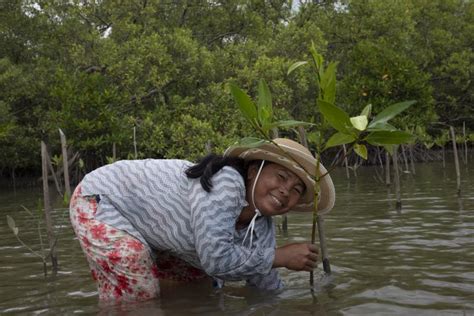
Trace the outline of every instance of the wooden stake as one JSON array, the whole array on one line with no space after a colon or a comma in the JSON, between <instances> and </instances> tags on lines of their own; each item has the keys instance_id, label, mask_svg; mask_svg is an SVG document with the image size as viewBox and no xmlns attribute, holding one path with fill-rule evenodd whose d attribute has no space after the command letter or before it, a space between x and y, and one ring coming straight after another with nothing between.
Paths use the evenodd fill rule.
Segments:
<instances>
[{"instance_id":1,"label":"wooden stake","mask_svg":"<svg viewBox=\"0 0 474 316\"><path fill-rule=\"evenodd\" d=\"M46 144L42 140L41 145L42 169L43 189L44 209L46 226L49 244L50 250L50 255L52 264L52 268L53 274L56 274L58 270L58 263L55 246L55 238L53 229L52 216L52 209L50 201L49 191L48 174L48 156Z\"/></svg>"},{"instance_id":2,"label":"wooden stake","mask_svg":"<svg viewBox=\"0 0 474 316\"><path fill-rule=\"evenodd\" d=\"M282 215L282 231L284 234L285 236L288 232L288 218L286 214ZM272 139L278 138L279 137L279 133L277 128L273 128L271 131L271 135ZM301 135L299 136L301 137ZM301 140L301 138L299 139Z\"/></svg>"},{"instance_id":3,"label":"wooden stake","mask_svg":"<svg viewBox=\"0 0 474 316\"><path fill-rule=\"evenodd\" d=\"M467 144L466 129L465 122L463 122L463 131L464 147L465 155L464 164L467 165L468 163L468 149Z\"/></svg>"},{"instance_id":4,"label":"wooden stake","mask_svg":"<svg viewBox=\"0 0 474 316\"><path fill-rule=\"evenodd\" d=\"M324 270L327 274L331 273L331 270L325 238L324 225L324 219L322 214L318 214L317 219L317 225L319 240L320 241L321 255ZM300 139L305 141L301 144L305 146L305 147L309 149L309 146L307 140L306 133L304 127L298 127L298 132ZM310 277L310 284L313 284L313 272L311 272Z\"/></svg>"},{"instance_id":5,"label":"wooden stake","mask_svg":"<svg viewBox=\"0 0 474 316\"><path fill-rule=\"evenodd\" d=\"M409 172L408 161L405 149L405 146L404 145L400 145L402 150L402 155L404 160L405 168L405 172Z\"/></svg>"},{"instance_id":6,"label":"wooden stake","mask_svg":"<svg viewBox=\"0 0 474 316\"><path fill-rule=\"evenodd\" d=\"M349 179L350 179L349 167L348 166L347 150L345 144L341 145L343 146L344 162L346 174L346 178Z\"/></svg>"},{"instance_id":7,"label":"wooden stake","mask_svg":"<svg viewBox=\"0 0 474 316\"><path fill-rule=\"evenodd\" d=\"M390 186L391 182L390 173L390 155L388 151L386 151L385 159L386 163L385 174L385 184L388 186Z\"/></svg>"},{"instance_id":8,"label":"wooden stake","mask_svg":"<svg viewBox=\"0 0 474 316\"><path fill-rule=\"evenodd\" d=\"M460 171L459 160L456 142L455 133L453 126L450 126L450 130L452 139L454 156L455 167L456 171L457 187L457 193L459 197L461 194L461 184Z\"/></svg>"},{"instance_id":9,"label":"wooden stake","mask_svg":"<svg viewBox=\"0 0 474 316\"><path fill-rule=\"evenodd\" d=\"M411 171L414 176L416 173L414 161L413 146L414 145L408 145L410 155L410 159Z\"/></svg>"},{"instance_id":10,"label":"wooden stake","mask_svg":"<svg viewBox=\"0 0 474 316\"><path fill-rule=\"evenodd\" d=\"M442 166L444 170L446 168L445 157L445 148L444 146L446 145L443 145L442 148Z\"/></svg>"},{"instance_id":11,"label":"wooden stake","mask_svg":"<svg viewBox=\"0 0 474 316\"><path fill-rule=\"evenodd\" d=\"M68 155L67 150L66 137L62 130L60 128L59 130L60 137L61 143L62 154L63 160L64 179L65 187L65 193L69 199L71 196L71 189L69 176Z\"/></svg>"},{"instance_id":12,"label":"wooden stake","mask_svg":"<svg viewBox=\"0 0 474 316\"><path fill-rule=\"evenodd\" d=\"M134 150L135 158L136 160L138 156L137 153L137 149L136 134L136 126L134 126L133 129L133 140Z\"/></svg>"},{"instance_id":13,"label":"wooden stake","mask_svg":"<svg viewBox=\"0 0 474 316\"><path fill-rule=\"evenodd\" d=\"M393 167L395 174L394 178L396 195L396 210L401 210L402 206L400 188L400 180L398 162L398 146L394 149L393 160Z\"/></svg>"}]
</instances>

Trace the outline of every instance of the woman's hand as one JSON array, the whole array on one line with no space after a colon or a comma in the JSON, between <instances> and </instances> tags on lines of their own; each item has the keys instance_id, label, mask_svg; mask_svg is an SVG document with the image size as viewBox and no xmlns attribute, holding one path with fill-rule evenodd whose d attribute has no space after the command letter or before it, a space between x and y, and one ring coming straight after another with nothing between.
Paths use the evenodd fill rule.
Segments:
<instances>
[{"instance_id":1,"label":"woman's hand","mask_svg":"<svg viewBox=\"0 0 474 316\"><path fill-rule=\"evenodd\" d=\"M291 243L277 248L275 252L275 257L273 265L274 268L279 267L285 267L291 270L300 271L311 271L317 266L317 262L319 254L317 247L313 244L307 243Z\"/></svg>"}]
</instances>

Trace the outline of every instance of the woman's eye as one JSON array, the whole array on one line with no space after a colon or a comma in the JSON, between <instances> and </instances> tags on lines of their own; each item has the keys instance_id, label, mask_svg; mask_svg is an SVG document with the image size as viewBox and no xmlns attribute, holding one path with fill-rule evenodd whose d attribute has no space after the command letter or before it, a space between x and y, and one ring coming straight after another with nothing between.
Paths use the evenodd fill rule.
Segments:
<instances>
[{"instance_id":1,"label":"woman's eye","mask_svg":"<svg viewBox=\"0 0 474 316\"><path fill-rule=\"evenodd\" d=\"M304 194L303 193L303 189L301 187L297 186L298 187L294 187L294 191L295 191L300 195Z\"/></svg>"}]
</instances>

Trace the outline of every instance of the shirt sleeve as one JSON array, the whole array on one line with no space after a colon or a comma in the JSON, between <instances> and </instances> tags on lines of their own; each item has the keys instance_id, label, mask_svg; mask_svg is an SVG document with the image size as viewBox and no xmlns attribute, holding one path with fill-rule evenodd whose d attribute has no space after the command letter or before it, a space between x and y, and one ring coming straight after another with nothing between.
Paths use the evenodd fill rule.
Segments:
<instances>
[{"instance_id":1,"label":"shirt sleeve","mask_svg":"<svg viewBox=\"0 0 474 316\"><path fill-rule=\"evenodd\" d=\"M245 187L242 176L234 169L230 167L225 167L212 177L213 188L209 193L205 191L197 179L191 186L190 199L192 218L191 222L194 234L196 249L203 270L211 276L226 280L240 280L247 279L256 275L266 275L270 272L274 259L275 251L274 247L263 247L259 245L250 248L234 243L234 236L236 220L245 204Z\"/></svg>"},{"instance_id":2,"label":"shirt sleeve","mask_svg":"<svg viewBox=\"0 0 474 316\"><path fill-rule=\"evenodd\" d=\"M285 287L284 283L280 278L279 274L278 269L272 268L268 274L264 275L256 275L252 276L246 280L247 286L255 287L259 289L268 290L279 290ZM276 248L275 231L274 221L270 218L266 218L262 225L260 226L265 233L260 235L260 243L265 247Z\"/></svg>"}]
</instances>

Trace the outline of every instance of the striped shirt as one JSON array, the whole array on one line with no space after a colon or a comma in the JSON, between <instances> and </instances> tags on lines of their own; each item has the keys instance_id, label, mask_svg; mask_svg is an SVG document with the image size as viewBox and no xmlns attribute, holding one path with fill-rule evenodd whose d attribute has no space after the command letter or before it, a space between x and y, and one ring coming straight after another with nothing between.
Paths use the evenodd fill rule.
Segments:
<instances>
[{"instance_id":1,"label":"striped shirt","mask_svg":"<svg viewBox=\"0 0 474 316\"><path fill-rule=\"evenodd\" d=\"M233 168L226 166L216 173L212 179L213 189L207 193L202 187L199 179L190 179L183 172L193 164L184 160L167 160L147 159L145 160L125 160L101 167L86 175L81 183L83 195L100 195L101 200L97 214L97 219L131 234L149 246L152 250L167 251L194 266L205 271L208 275L223 280L246 280L249 285L264 289L281 289L283 285L276 269L272 269L275 252L275 229L271 217L260 217L255 224L253 242L250 246L248 240L242 245L246 229L236 230L235 226L242 209L248 205L245 198L245 185L242 176Z\"/></svg>"}]
</instances>

